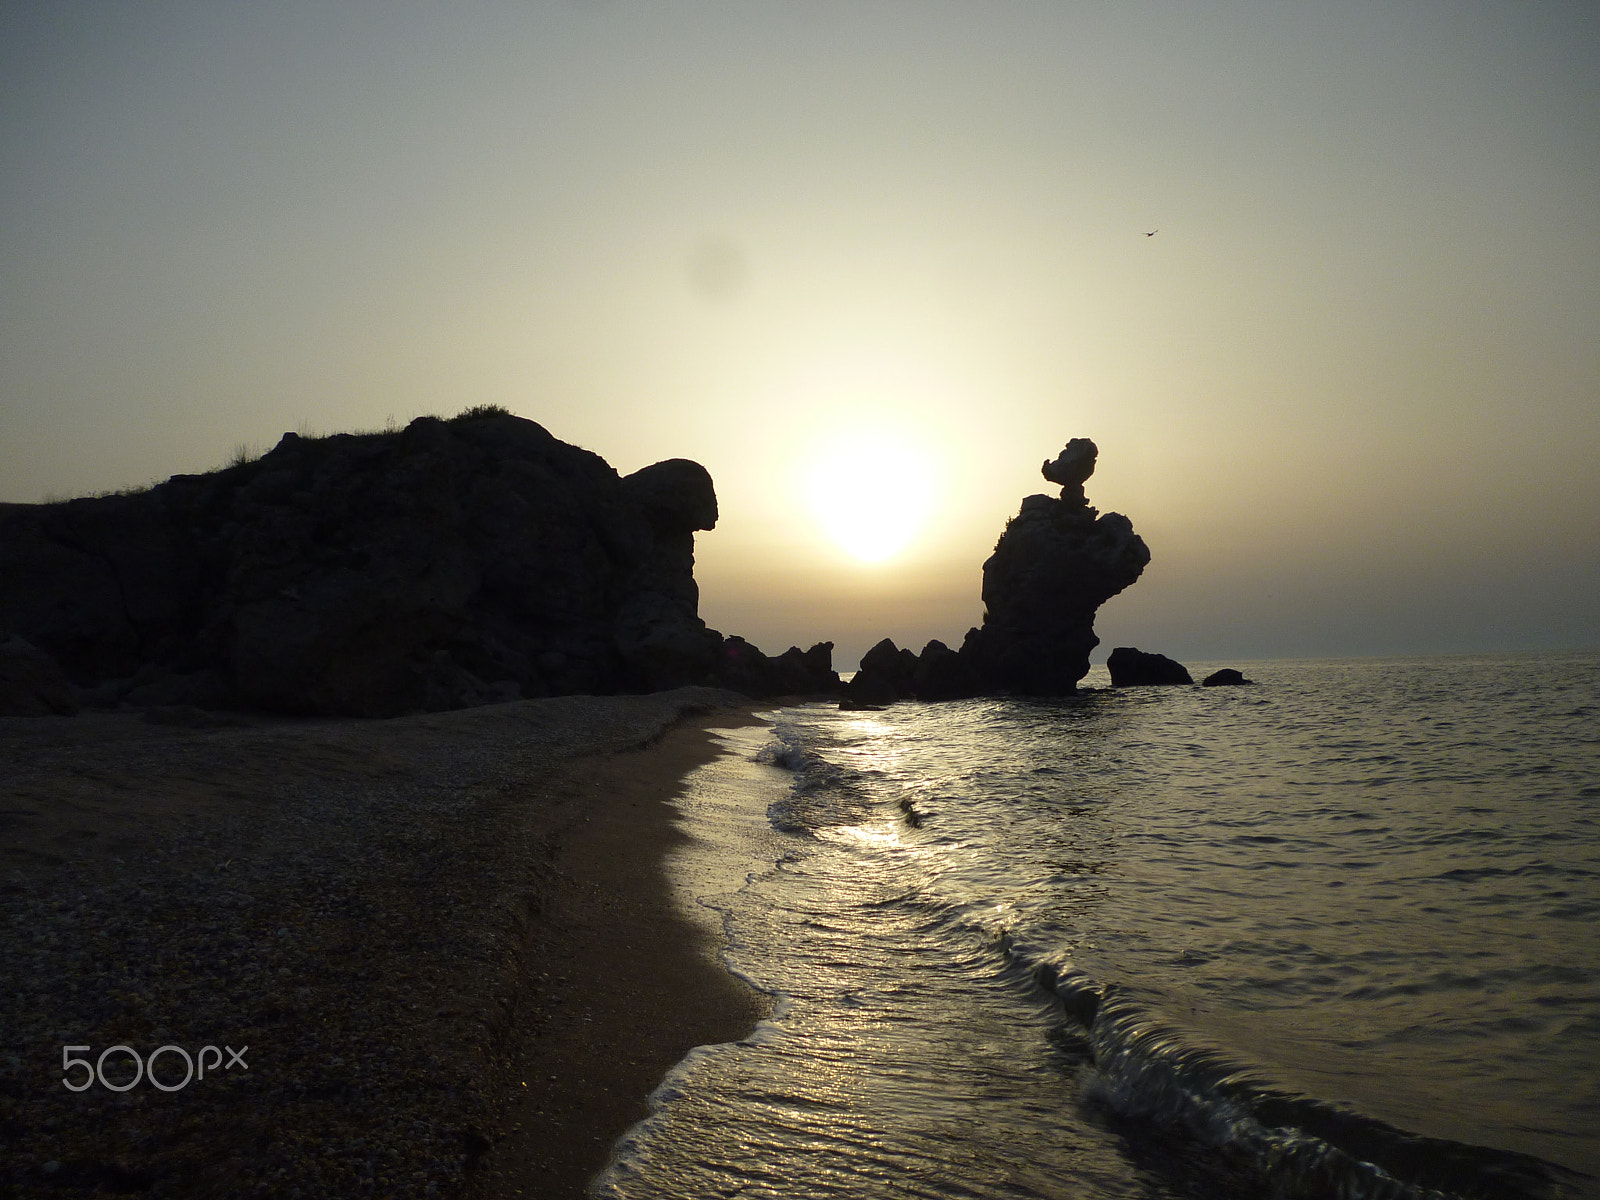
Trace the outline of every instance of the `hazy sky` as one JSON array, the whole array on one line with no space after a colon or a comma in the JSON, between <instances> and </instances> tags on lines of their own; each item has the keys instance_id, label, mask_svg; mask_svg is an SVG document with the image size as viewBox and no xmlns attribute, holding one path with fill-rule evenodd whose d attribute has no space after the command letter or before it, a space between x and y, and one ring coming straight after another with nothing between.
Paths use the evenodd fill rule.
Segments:
<instances>
[{"instance_id":1,"label":"hazy sky","mask_svg":"<svg viewBox=\"0 0 1600 1200\"><path fill-rule=\"evenodd\" d=\"M724 519L697 543L704 617L773 651L831 638L845 667L877 636L956 643L980 617L980 565L1024 494L1047 489L1037 466L1077 435L1101 447L1090 501L1129 516L1154 553L1142 581L1101 610L1102 652L1129 643L1184 659L1600 646L1600 6L1581 2L827 3L86 3L0 5L0 499L30 502L148 482L221 464L240 443L268 449L285 430L335 433L497 402L628 471L669 456L698 459L715 477ZM850 557L809 502L820 464L846 457L863 522L890 508L923 521L903 552L874 565Z\"/></svg>"}]
</instances>

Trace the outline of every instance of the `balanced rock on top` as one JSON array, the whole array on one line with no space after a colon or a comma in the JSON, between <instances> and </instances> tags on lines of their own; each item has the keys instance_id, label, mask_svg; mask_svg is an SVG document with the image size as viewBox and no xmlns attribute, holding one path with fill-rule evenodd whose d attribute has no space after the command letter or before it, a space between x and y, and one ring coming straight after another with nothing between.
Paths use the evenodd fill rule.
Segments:
<instances>
[{"instance_id":1,"label":"balanced rock on top","mask_svg":"<svg viewBox=\"0 0 1600 1200\"><path fill-rule=\"evenodd\" d=\"M1097 447L1092 440L1085 438L1074 438L1069 441L1055 460L1044 462L1041 472L1047 481L1059 484L1061 488L1060 498L1068 503L1082 506L1088 503L1082 486L1094 472L1097 456Z\"/></svg>"}]
</instances>

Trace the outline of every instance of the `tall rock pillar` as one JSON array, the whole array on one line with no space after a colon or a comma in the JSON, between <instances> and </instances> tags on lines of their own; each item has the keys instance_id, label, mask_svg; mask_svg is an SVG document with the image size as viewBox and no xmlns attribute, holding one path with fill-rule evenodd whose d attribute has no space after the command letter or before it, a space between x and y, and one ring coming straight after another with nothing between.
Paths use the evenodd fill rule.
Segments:
<instances>
[{"instance_id":1,"label":"tall rock pillar","mask_svg":"<svg viewBox=\"0 0 1600 1200\"><path fill-rule=\"evenodd\" d=\"M1126 516L1116 513L1098 514L1085 498L1083 484L1093 474L1098 448L1087 438L1072 439L1056 459L1043 464L1042 475L1061 488L1059 498L1040 494L1025 497L1018 515L1011 519L983 568L985 615L982 627L970 631L962 649L985 688L1035 696L1072 693L1089 668L1089 654L1099 641L1092 628L1097 607L1136 581L1151 555Z\"/></svg>"}]
</instances>

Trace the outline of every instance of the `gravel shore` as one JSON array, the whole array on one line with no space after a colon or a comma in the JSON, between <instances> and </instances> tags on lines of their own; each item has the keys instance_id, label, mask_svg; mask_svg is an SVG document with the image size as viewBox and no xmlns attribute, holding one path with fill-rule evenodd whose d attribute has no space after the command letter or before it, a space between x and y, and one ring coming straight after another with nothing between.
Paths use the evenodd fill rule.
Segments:
<instances>
[{"instance_id":1,"label":"gravel shore","mask_svg":"<svg viewBox=\"0 0 1600 1200\"><path fill-rule=\"evenodd\" d=\"M691 1045L741 1036L763 1013L762 1001L715 965L703 930L672 909L659 864L673 833L669 800L684 772L716 752L701 728L749 721L745 698L706 688L639 697L564 697L379 721L232 720L187 709L0 722L0 1196L577 1196L662 1073ZM134 1085L134 1057L115 1045L158 1063ZM185 1083L186 1055L207 1069Z\"/></svg>"}]
</instances>

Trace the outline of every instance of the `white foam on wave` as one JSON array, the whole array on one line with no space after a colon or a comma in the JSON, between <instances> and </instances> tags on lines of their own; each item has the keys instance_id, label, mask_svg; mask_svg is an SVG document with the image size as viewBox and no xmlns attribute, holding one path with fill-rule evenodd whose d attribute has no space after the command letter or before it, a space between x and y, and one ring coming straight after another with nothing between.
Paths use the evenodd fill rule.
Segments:
<instances>
[{"instance_id":1,"label":"white foam on wave","mask_svg":"<svg viewBox=\"0 0 1600 1200\"><path fill-rule=\"evenodd\" d=\"M771 996L773 1013L737 1042L696 1046L671 1069L647 1099L650 1115L630 1128L614 1146L607 1167L589 1183L588 1193L596 1198L629 1195L629 1183L647 1174L649 1147L666 1108L693 1090L695 1075L713 1058L741 1046L761 1046L781 1036L781 1025L790 1003L788 997L769 990L736 965L728 949L727 900L784 854L767 818L768 808L789 794L794 777L759 752L772 741L769 725L709 730L724 750L716 759L690 772L673 804L679 814L678 827L685 840L668 852L665 863L669 892L682 914L707 934L722 966L752 989Z\"/></svg>"}]
</instances>

